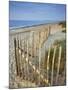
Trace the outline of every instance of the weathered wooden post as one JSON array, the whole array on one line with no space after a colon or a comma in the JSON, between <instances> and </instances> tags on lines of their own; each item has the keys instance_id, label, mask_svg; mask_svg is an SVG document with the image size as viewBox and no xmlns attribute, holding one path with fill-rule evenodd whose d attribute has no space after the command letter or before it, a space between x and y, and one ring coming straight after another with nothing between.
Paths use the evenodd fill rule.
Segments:
<instances>
[{"instance_id":1,"label":"weathered wooden post","mask_svg":"<svg viewBox=\"0 0 68 90\"><path fill-rule=\"evenodd\" d=\"M57 70L56 81L56 85L58 83L58 79L60 67L61 55L62 51L62 47L60 45L59 49L59 53L58 60Z\"/></svg>"},{"instance_id":2,"label":"weathered wooden post","mask_svg":"<svg viewBox=\"0 0 68 90\"><path fill-rule=\"evenodd\" d=\"M44 55L43 64L43 76L45 76L45 68L44 70L45 66L45 59L46 53L45 42L44 44L44 49L43 47L44 51Z\"/></svg>"},{"instance_id":3,"label":"weathered wooden post","mask_svg":"<svg viewBox=\"0 0 68 90\"><path fill-rule=\"evenodd\" d=\"M49 82L49 64L50 52L51 47L49 47L48 55L47 60L47 79Z\"/></svg>"},{"instance_id":4,"label":"weathered wooden post","mask_svg":"<svg viewBox=\"0 0 68 90\"><path fill-rule=\"evenodd\" d=\"M40 67L41 63L41 48L39 46L39 74L40 72L39 77L39 86L40 84L40 80L41 68L40 69L41 65Z\"/></svg>"},{"instance_id":5,"label":"weathered wooden post","mask_svg":"<svg viewBox=\"0 0 68 90\"><path fill-rule=\"evenodd\" d=\"M27 74L27 68L26 57L27 59L26 53L23 54L25 54L25 66L24 64L25 68L25 71L24 69L25 73L25 80L27 80L27 76L26 78ZM26 35L25 37L25 53L27 51L27 44Z\"/></svg>"},{"instance_id":6,"label":"weathered wooden post","mask_svg":"<svg viewBox=\"0 0 68 90\"><path fill-rule=\"evenodd\" d=\"M28 39L27 42L27 55L26 59L27 63L27 74L28 78L27 78L29 81L29 56L28 52L29 54L28 50L29 46L28 48Z\"/></svg>"},{"instance_id":7,"label":"weathered wooden post","mask_svg":"<svg viewBox=\"0 0 68 90\"><path fill-rule=\"evenodd\" d=\"M24 69L23 73L24 71L23 75L24 73L24 80L26 80L26 59L25 61L26 58L25 53L26 49L25 51L26 45L25 47L26 40L25 42L26 39L24 37L24 43L23 48L24 46L23 50L23 54L22 55L24 66L23 64ZM24 88L26 86L26 82L25 81Z\"/></svg>"},{"instance_id":8,"label":"weathered wooden post","mask_svg":"<svg viewBox=\"0 0 68 90\"><path fill-rule=\"evenodd\" d=\"M23 70L22 59L22 42L20 38L20 45L19 50L20 48L20 55L19 53L20 57L20 70L21 68L20 76L24 75L23 74Z\"/></svg>"},{"instance_id":9,"label":"weathered wooden post","mask_svg":"<svg viewBox=\"0 0 68 90\"><path fill-rule=\"evenodd\" d=\"M41 33L39 31L39 87L40 85L40 68L41 56L41 39L40 41L41 37L40 35Z\"/></svg>"},{"instance_id":10,"label":"weathered wooden post","mask_svg":"<svg viewBox=\"0 0 68 90\"><path fill-rule=\"evenodd\" d=\"M51 78L51 85L53 85L53 80L54 68L55 57L56 51L56 47L55 45L54 51L52 63L52 67Z\"/></svg>"},{"instance_id":11,"label":"weathered wooden post","mask_svg":"<svg viewBox=\"0 0 68 90\"><path fill-rule=\"evenodd\" d=\"M16 42L16 38L14 38L14 43L15 53L15 57L16 65L17 77L19 74L18 67L17 56L17 52L16 48L17 50Z\"/></svg>"},{"instance_id":12,"label":"weathered wooden post","mask_svg":"<svg viewBox=\"0 0 68 90\"><path fill-rule=\"evenodd\" d=\"M33 31L32 42L32 55L34 58L34 33Z\"/></svg>"},{"instance_id":13,"label":"weathered wooden post","mask_svg":"<svg viewBox=\"0 0 68 90\"><path fill-rule=\"evenodd\" d=\"M17 50L17 57L18 65L19 77L20 75L20 58L19 51L20 53L19 48L19 39L16 41L18 41L17 45L18 43L17 47L18 45Z\"/></svg>"}]
</instances>

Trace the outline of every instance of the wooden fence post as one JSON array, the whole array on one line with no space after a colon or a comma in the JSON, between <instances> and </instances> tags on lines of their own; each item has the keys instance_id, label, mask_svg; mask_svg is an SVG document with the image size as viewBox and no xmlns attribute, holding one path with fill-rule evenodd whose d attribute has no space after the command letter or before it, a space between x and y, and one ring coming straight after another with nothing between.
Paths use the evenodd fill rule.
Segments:
<instances>
[{"instance_id":1,"label":"wooden fence post","mask_svg":"<svg viewBox=\"0 0 68 90\"><path fill-rule=\"evenodd\" d=\"M15 57L16 65L16 69L17 75L19 75L18 68L17 56L17 52L16 47L17 49L16 42L16 38L14 38L14 43L15 53Z\"/></svg>"},{"instance_id":2,"label":"wooden fence post","mask_svg":"<svg viewBox=\"0 0 68 90\"><path fill-rule=\"evenodd\" d=\"M49 63L50 53L50 49L52 48L49 47L48 55L47 62L47 79L49 82Z\"/></svg>"},{"instance_id":3,"label":"wooden fence post","mask_svg":"<svg viewBox=\"0 0 68 90\"><path fill-rule=\"evenodd\" d=\"M59 50L59 54L58 61L57 72L56 79L56 83L57 85L59 73L60 67L61 55L62 51L62 47L60 45Z\"/></svg>"},{"instance_id":4,"label":"wooden fence post","mask_svg":"<svg viewBox=\"0 0 68 90\"><path fill-rule=\"evenodd\" d=\"M20 61L19 50L19 40L17 40L18 44L17 42L18 45L17 50L17 55L18 67L19 77L20 75Z\"/></svg>"},{"instance_id":5,"label":"wooden fence post","mask_svg":"<svg viewBox=\"0 0 68 90\"><path fill-rule=\"evenodd\" d=\"M56 47L55 45L54 51L52 63L52 67L51 78L51 85L53 85L53 80L54 68L54 63L56 51Z\"/></svg>"},{"instance_id":6,"label":"wooden fence post","mask_svg":"<svg viewBox=\"0 0 68 90\"><path fill-rule=\"evenodd\" d=\"M41 39L40 36L40 31L39 33L39 74L40 72L40 67L41 55L41 50L40 39ZM40 85L40 73L39 75L39 87Z\"/></svg>"},{"instance_id":7,"label":"wooden fence post","mask_svg":"<svg viewBox=\"0 0 68 90\"><path fill-rule=\"evenodd\" d=\"M21 72L20 70L20 76L22 76L23 72L23 71L22 67L23 69L22 62L22 50L21 52L22 46L22 42L20 38L20 45L19 50L20 48L20 55L19 53L20 57L20 68Z\"/></svg>"}]
</instances>

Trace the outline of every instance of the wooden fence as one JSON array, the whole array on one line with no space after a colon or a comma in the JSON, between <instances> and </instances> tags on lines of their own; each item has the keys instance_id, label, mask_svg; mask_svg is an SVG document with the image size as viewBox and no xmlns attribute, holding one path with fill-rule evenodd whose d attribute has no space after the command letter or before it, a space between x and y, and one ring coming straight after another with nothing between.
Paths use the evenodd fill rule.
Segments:
<instances>
[{"instance_id":1,"label":"wooden fence","mask_svg":"<svg viewBox=\"0 0 68 90\"><path fill-rule=\"evenodd\" d=\"M42 38L42 34L40 34L38 35L39 39L37 41L36 38L34 35L34 32L32 32L32 37L35 37L33 38L24 38L23 40L16 38L14 38L14 44L15 54L16 68L17 76L21 77L23 80L27 80L32 82L36 84L36 86L51 86L55 85L53 84L58 85L59 72L60 68L61 56L62 52L62 48L63 47L59 46L58 51L57 64L56 73L54 69L55 69L55 61L57 46L53 46L53 50L52 61L50 61L51 49L52 48L51 46L48 50L47 57L46 59L44 54L44 58L43 60L43 55L42 52L45 52L46 54L46 49L42 50L44 49L42 47L46 48L44 47L44 43L46 39L44 38L45 36L44 32L43 34L44 34ZM45 64L44 62L45 60ZM46 68L45 66L46 64ZM55 84L54 82L55 80ZM48 39L48 36L47 37ZM42 62L43 61L43 64Z\"/></svg>"}]
</instances>

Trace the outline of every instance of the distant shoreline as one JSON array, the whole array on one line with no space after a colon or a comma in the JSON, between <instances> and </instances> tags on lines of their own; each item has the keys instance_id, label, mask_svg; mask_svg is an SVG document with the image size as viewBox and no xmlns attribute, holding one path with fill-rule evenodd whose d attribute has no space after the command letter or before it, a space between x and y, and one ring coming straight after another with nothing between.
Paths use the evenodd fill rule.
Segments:
<instances>
[{"instance_id":1,"label":"distant shoreline","mask_svg":"<svg viewBox=\"0 0 68 90\"><path fill-rule=\"evenodd\" d=\"M65 22L63 21L54 21L56 22L48 23L44 23L32 25L24 26L13 27L9 27L9 30L17 29L24 28L28 28L37 26L44 25L53 24L57 24L61 22Z\"/></svg>"},{"instance_id":2,"label":"distant shoreline","mask_svg":"<svg viewBox=\"0 0 68 90\"><path fill-rule=\"evenodd\" d=\"M33 32L37 30L38 31L43 30L47 30L45 31L50 30L51 35L52 34L58 31L66 29L61 27L63 26L60 26L63 24L59 24L64 22L55 22L57 23L53 23L41 24L35 25L23 27L13 28L9 30L9 34L11 35L23 33L33 31Z\"/></svg>"}]
</instances>

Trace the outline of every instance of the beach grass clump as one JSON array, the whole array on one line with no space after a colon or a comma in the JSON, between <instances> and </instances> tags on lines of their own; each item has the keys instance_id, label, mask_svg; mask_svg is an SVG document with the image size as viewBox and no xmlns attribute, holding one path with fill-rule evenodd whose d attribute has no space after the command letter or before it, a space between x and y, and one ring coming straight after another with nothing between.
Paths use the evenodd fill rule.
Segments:
<instances>
[{"instance_id":1,"label":"beach grass clump","mask_svg":"<svg viewBox=\"0 0 68 90\"><path fill-rule=\"evenodd\" d=\"M65 28L66 26L66 21L62 21L64 22L60 22L59 25L62 25L62 28Z\"/></svg>"}]
</instances>

